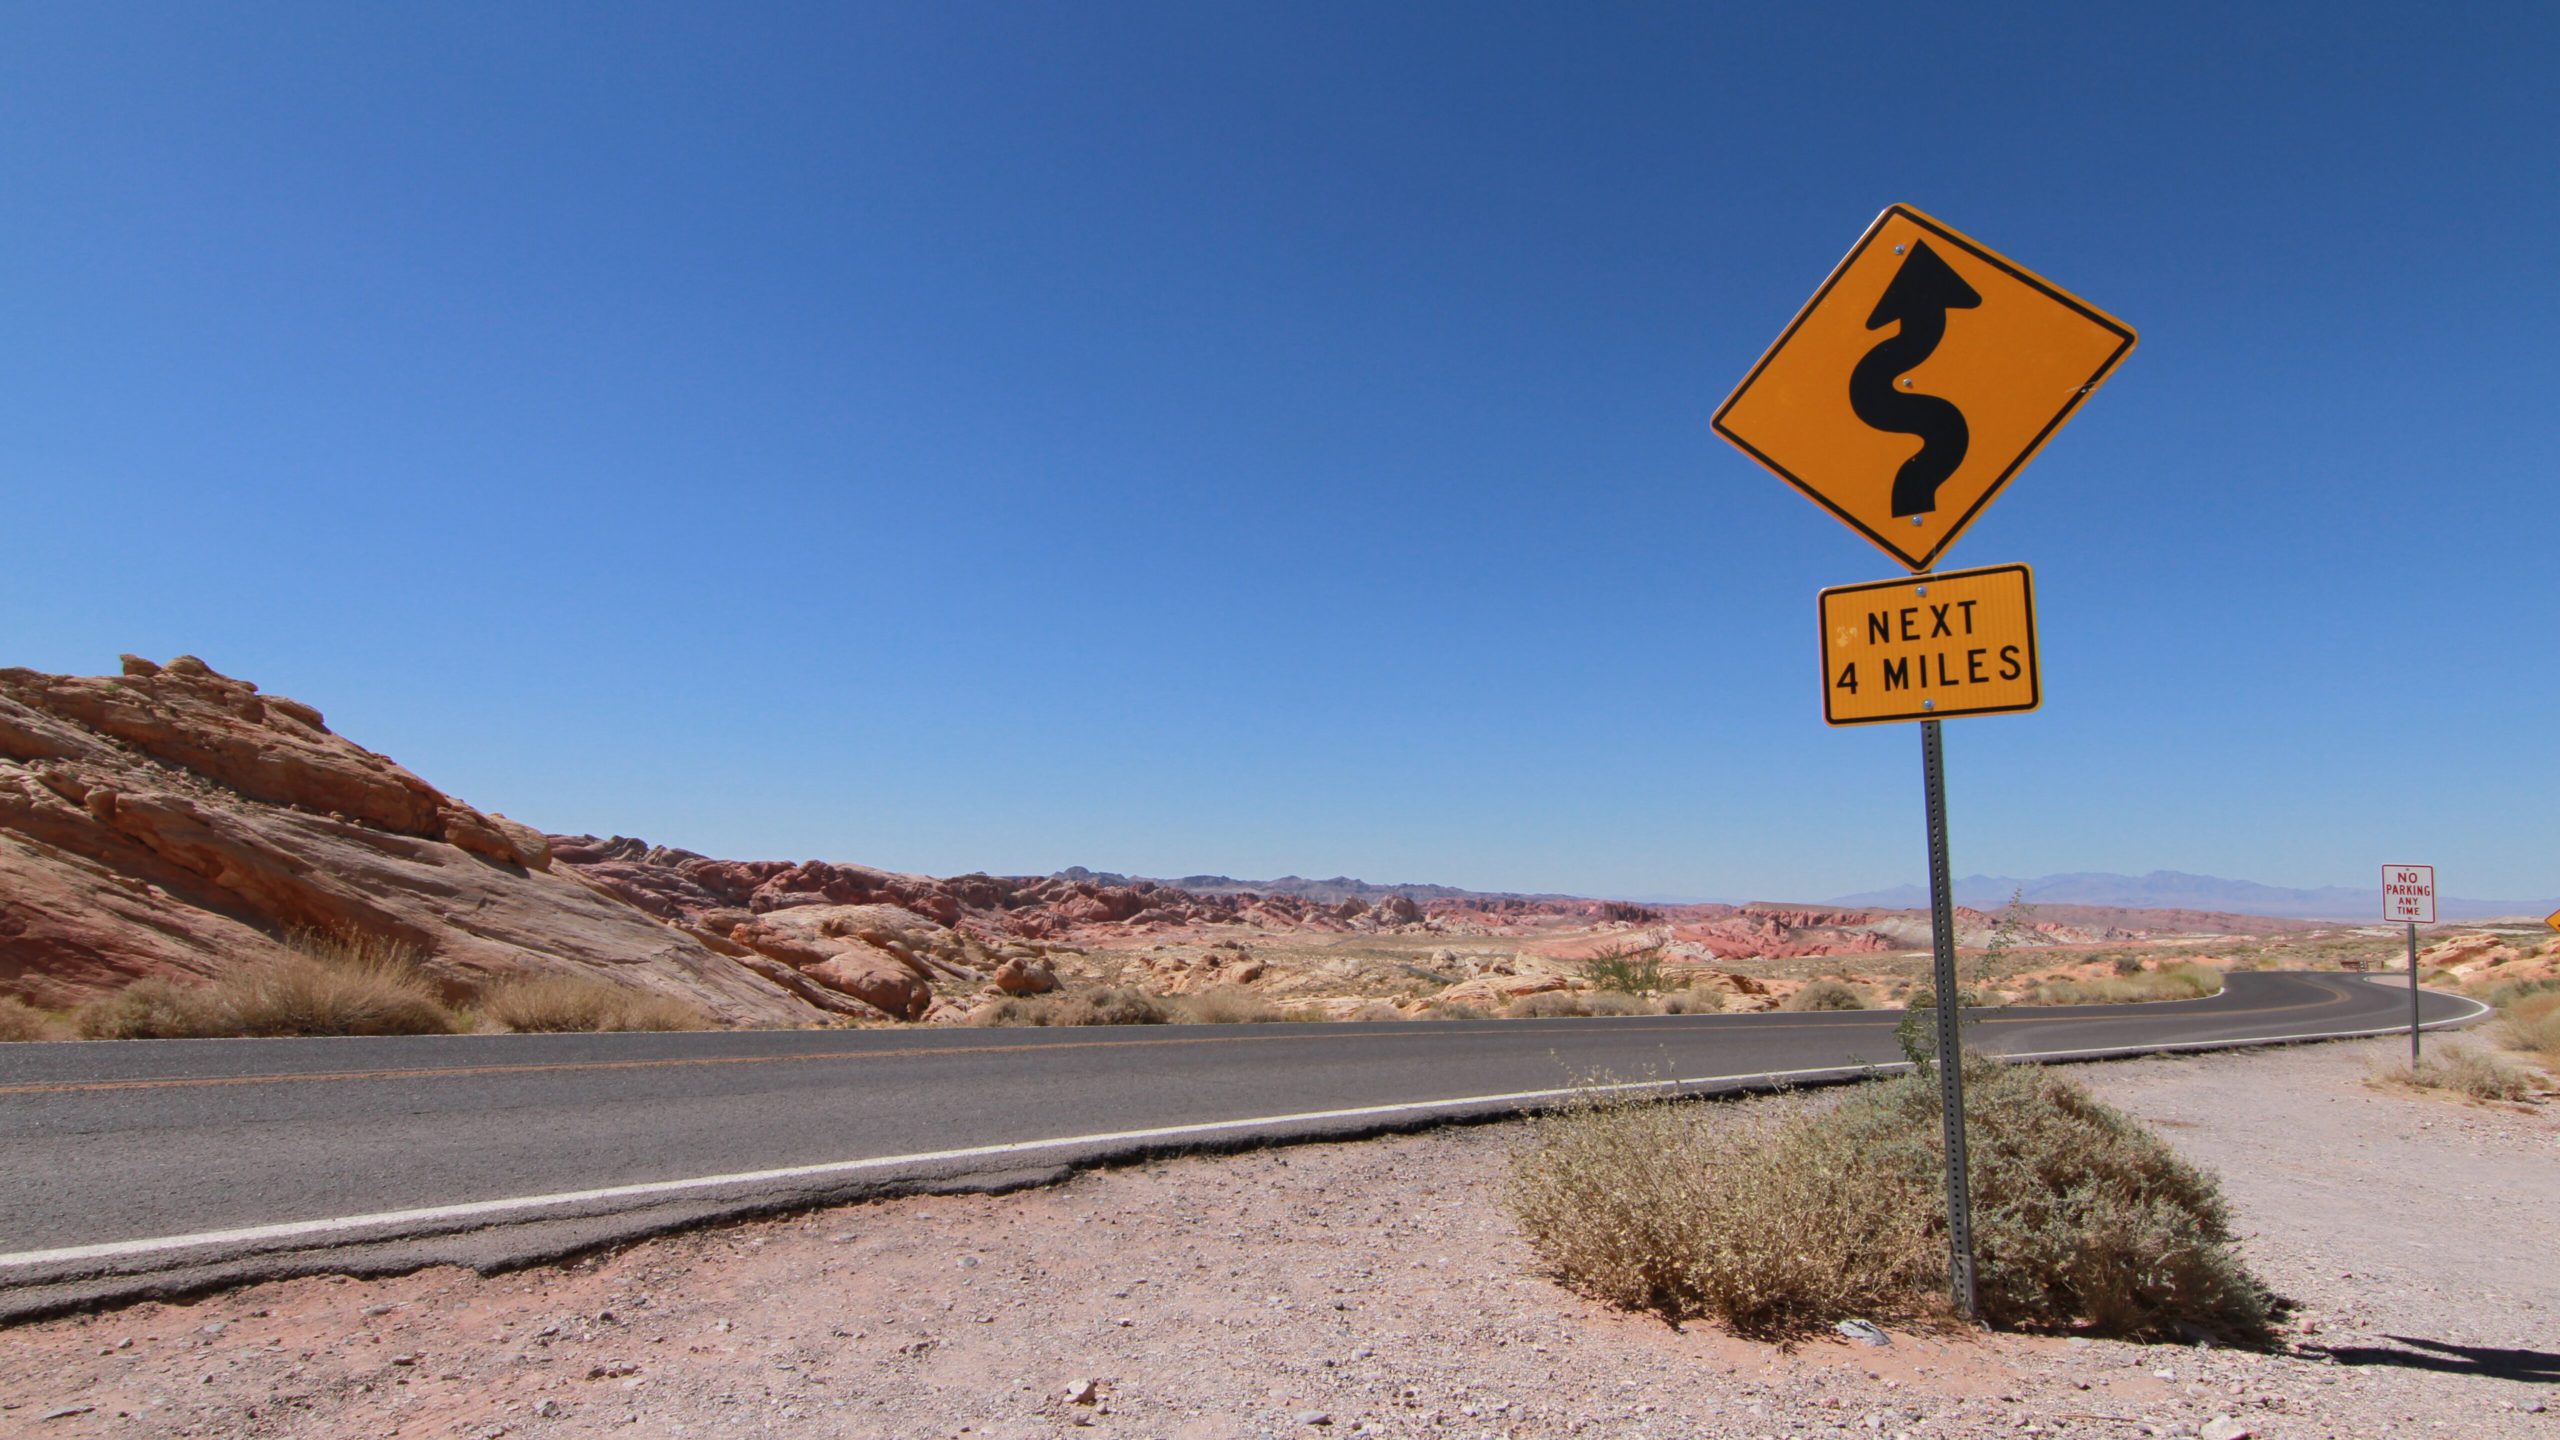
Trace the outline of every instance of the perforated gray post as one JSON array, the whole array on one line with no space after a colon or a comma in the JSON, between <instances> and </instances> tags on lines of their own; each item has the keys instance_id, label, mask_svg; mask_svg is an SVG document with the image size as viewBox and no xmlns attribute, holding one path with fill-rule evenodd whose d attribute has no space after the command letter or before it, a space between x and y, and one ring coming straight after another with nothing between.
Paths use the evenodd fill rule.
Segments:
<instances>
[{"instance_id":1,"label":"perforated gray post","mask_svg":"<svg viewBox=\"0 0 2560 1440\"><path fill-rule=\"evenodd\" d=\"M1975 1268L1963 1102L1960 993L1956 966L1956 942L1949 860L1940 720L1921 721L1930 874L1936 1033L1936 1066L1941 1090L1950 1260L1950 1295L1958 1314L1971 1319L1976 1314Z\"/></svg>"},{"instance_id":2,"label":"perforated gray post","mask_svg":"<svg viewBox=\"0 0 2560 1440\"><path fill-rule=\"evenodd\" d=\"M2417 924L2412 922L2407 925L2407 953L2409 981L2411 996L2410 1025L2411 1066L2414 1073L2421 1061L2421 1038Z\"/></svg>"}]
</instances>

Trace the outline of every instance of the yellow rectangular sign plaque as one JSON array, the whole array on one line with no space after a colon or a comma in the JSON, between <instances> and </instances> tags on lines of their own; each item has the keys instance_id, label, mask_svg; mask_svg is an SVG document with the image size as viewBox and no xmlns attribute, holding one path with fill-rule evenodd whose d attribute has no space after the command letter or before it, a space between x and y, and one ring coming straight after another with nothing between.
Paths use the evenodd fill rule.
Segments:
<instances>
[{"instance_id":1,"label":"yellow rectangular sign plaque","mask_svg":"<svg viewBox=\"0 0 2560 1440\"><path fill-rule=\"evenodd\" d=\"M1819 593L1825 719L1835 726L2032 711L2041 704L2030 569L2022 563L1827 589Z\"/></svg>"}]
</instances>

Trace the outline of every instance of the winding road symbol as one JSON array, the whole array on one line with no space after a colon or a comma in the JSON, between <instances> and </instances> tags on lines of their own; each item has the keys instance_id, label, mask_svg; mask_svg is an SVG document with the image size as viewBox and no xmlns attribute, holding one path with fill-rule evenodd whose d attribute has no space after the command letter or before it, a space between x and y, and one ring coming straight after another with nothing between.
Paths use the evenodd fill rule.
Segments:
<instances>
[{"instance_id":1,"label":"winding road symbol","mask_svg":"<svg viewBox=\"0 0 2560 1440\"><path fill-rule=\"evenodd\" d=\"M1897 204L1878 217L1714 416L1714 428L1729 441L1915 571L1926 571L2137 342L2132 328L1919 211Z\"/></svg>"},{"instance_id":2,"label":"winding road symbol","mask_svg":"<svg viewBox=\"0 0 2560 1440\"><path fill-rule=\"evenodd\" d=\"M1919 436L1923 447L1898 469L1891 493L1892 515L1902 517L1934 511L1937 490L1963 462L1971 441L1964 413L1945 398L1896 388L1896 381L1928 359L1945 339L1948 310L1979 308L1982 297L1925 242L1915 243L1866 322L1870 331L1898 323L1898 331L1872 348L1850 373L1848 399L1859 420L1876 430Z\"/></svg>"}]
</instances>

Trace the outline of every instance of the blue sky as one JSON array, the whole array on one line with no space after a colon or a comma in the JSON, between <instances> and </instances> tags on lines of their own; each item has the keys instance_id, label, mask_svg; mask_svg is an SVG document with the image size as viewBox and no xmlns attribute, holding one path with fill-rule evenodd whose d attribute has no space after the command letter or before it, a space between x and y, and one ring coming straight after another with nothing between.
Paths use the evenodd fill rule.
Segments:
<instances>
[{"instance_id":1,"label":"blue sky","mask_svg":"<svg viewBox=\"0 0 2560 1440\"><path fill-rule=\"evenodd\" d=\"M2187 869L2288 884L2364 883L2382 860L2435 862L2448 895L2560 894L2560 504L2555 504L2560 9L2546 5L2097 7L956 5L615 6L12 7L0 22L0 477L12 540L0 577L0 662L86 674L181 651L323 707L337 727L468 800L556 829L630 832L719 854L839 858L923 871L1285 872L1636 895L1809 898L1921 878L1917 731L1821 725L1812 597L1894 564L1711 434L1710 412L1878 209L1916 203L2139 327L2142 347L1947 557L2037 567L2046 707L1946 726L1958 872Z\"/></svg>"}]
</instances>

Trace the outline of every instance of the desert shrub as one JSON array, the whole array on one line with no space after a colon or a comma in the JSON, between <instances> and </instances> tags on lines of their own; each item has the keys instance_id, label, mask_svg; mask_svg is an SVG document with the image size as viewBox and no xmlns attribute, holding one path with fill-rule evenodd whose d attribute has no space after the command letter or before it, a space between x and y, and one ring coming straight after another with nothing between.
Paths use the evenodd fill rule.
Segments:
<instances>
[{"instance_id":1,"label":"desert shrub","mask_svg":"<svg viewBox=\"0 0 2560 1440\"><path fill-rule=\"evenodd\" d=\"M1359 1022L1401 1021L1407 1018L1404 1012L1388 1002L1373 1000L1362 1005L1352 1012L1348 1019Z\"/></svg>"},{"instance_id":2,"label":"desert shrub","mask_svg":"<svg viewBox=\"0 0 2560 1440\"><path fill-rule=\"evenodd\" d=\"M431 1034L452 1032L458 1025L420 965L421 953L402 942L367 937L303 934L290 938L291 953L278 961L241 966L219 978L211 988L228 1027L220 1033L249 1036Z\"/></svg>"},{"instance_id":3,"label":"desert shrub","mask_svg":"<svg viewBox=\"0 0 2560 1440\"><path fill-rule=\"evenodd\" d=\"M2538 996L2560 994L2560 976L2535 979L2508 981L2494 984L2479 993L2477 998L2496 1009L2509 1010L2528 1000Z\"/></svg>"},{"instance_id":4,"label":"desert shrub","mask_svg":"<svg viewBox=\"0 0 2560 1440\"><path fill-rule=\"evenodd\" d=\"M2507 1005L2499 1027L2500 1039L2514 1049L2538 1053L2548 1063L2560 1065L2560 992L2537 990Z\"/></svg>"},{"instance_id":5,"label":"desert shrub","mask_svg":"<svg viewBox=\"0 0 2560 1440\"><path fill-rule=\"evenodd\" d=\"M1239 985L1218 985L1175 999L1170 1019L1176 1023L1209 1024L1268 1023L1281 1021L1284 1017L1280 1008L1261 996Z\"/></svg>"},{"instance_id":6,"label":"desert shrub","mask_svg":"<svg viewBox=\"0 0 2560 1440\"><path fill-rule=\"evenodd\" d=\"M291 937L283 957L238 966L207 984L190 986L149 978L81 1008L74 1016L75 1027L88 1038L186 1038L220 1036L306 1036L452 1033L460 1022L441 1002L413 947L380 938L302 934Z\"/></svg>"},{"instance_id":7,"label":"desert shrub","mask_svg":"<svg viewBox=\"0 0 2560 1440\"><path fill-rule=\"evenodd\" d=\"M1639 997L1620 991L1595 990L1591 991L1549 991L1520 996L1508 1004L1501 1013L1504 1018L1568 1018L1648 1014L1651 1008Z\"/></svg>"},{"instance_id":8,"label":"desert shrub","mask_svg":"<svg viewBox=\"0 0 2560 1440\"><path fill-rule=\"evenodd\" d=\"M2217 993L2224 987L2222 973L2214 967L2190 963L2167 967L2157 971L2084 980L2051 980L2018 997L2018 1003L2032 1005L2071 1005L2137 1003L2203 998Z\"/></svg>"},{"instance_id":9,"label":"desert shrub","mask_svg":"<svg viewBox=\"0 0 2560 1440\"><path fill-rule=\"evenodd\" d=\"M2137 956L2121 955L2113 958L2110 962L2111 973L2119 977L2128 977L2144 973L2144 962Z\"/></svg>"},{"instance_id":10,"label":"desert shrub","mask_svg":"<svg viewBox=\"0 0 2560 1440\"><path fill-rule=\"evenodd\" d=\"M479 1012L489 1023L509 1031L553 1033L576 1032L694 1030L708 1028L712 1021L697 1007L679 999L578 975L547 974L514 976L491 987L480 997Z\"/></svg>"},{"instance_id":11,"label":"desert shrub","mask_svg":"<svg viewBox=\"0 0 2560 1440\"><path fill-rule=\"evenodd\" d=\"M1662 990L1661 958L1663 949L1657 945L1598 957L1582 962L1584 974L1595 990L1633 995L1650 995Z\"/></svg>"},{"instance_id":12,"label":"desert shrub","mask_svg":"<svg viewBox=\"0 0 2560 1440\"><path fill-rule=\"evenodd\" d=\"M2385 1065L2375 1076L2384 1083L2417 1089L2448 1091L2474 1100L2511 1102L2526 1099L2534 1089L2530 1076L2513 1062L2493 1052L2462 1045L2442 1045L2424 1056L2414 1068L2404 1064Z\"/></svg>"},{"instance_id":13,"label":"desert shrub","mask_svg":"<svg viewBox=\"0 0 2560 1440\"><path fill-rule=\"evenodd\" d=\"M1533 1122L1533 1138L1509 1173L1505 1199L1542 1266L1572 1289L1623 1308L1654 1310L1675 1321L1707 1316L1746 1336L1800 1336L1843 1318L1901 1319L1939 1312L1946 1264L1936 1084L1912 1075L1862 1086L1835 1103L1743 1113L1658 1097L1591 1096ZM1983 1319L2000 1326L2077 1326L2101 1334L2156 1338L2197 1326L2236 1341L2264 1339L2269 1297L2230 1251L2229 1216L2216 1184L2129 1117L2039 1067L2000 1067L1974 1058L1967 1063L1967 1128L1976 1212L1977 1290Z\"/></svg>"},{"instance_id":14,"label":"desert shrub","mask_svg":"<svg viewBox=\"0 0 2560 1440\"><path fill-rule=\"evenodd\" d=\"M1059 992L1039 997L1008 997L974 1011L969 1018L970 1024L989 1026L1076 1026L1169 1023L1171 1012L1161 998L1131 987L1113 987L1091 991Z\"/></svg>"},{"instance_id":15,"label":"desert shrub","mask_svg":"<svg viewBox=\"0 0 2560 1440\"><path fill-rule=\"evenodd\" d=\"M191 1038L227 1033L210 986L182 985L161 977L141 979L110 995L87 1001L73 1012L72 1022L77 1035L91 1039Z\"/></svg>"},{"instance_id":16,"label":"desert shrub","mask_svg":"<svg viewBox=\"0 0 2560 1440\"><path fill-rule=\"evenodd\" d=\"M1415 1018L1436 1021L1474 1021L1494 1018L1490 1011L1469 1002L1432 1000L1427 1002Z\"/></svg>"},{"instance_id":17,"label":"desert shrub","mask_svg":"<svg viewBox=\"0 0 2560 1440\"><path fill-rule=\"evenodd\" d=\"M53 1024L46 1014L12 997L0 995L0 1042L38 1041L53 1038L55 1032Z\"/></svg>"},{"instance_id":18,"label":"desert shrub","mask_svg":"<svg viewBox=\"0 0 2560 1440\"><path fill-rule=\"evenodd\" d=\"M1781 1008L1794 1012L1817 1011L1860 1010L1870 1008L1865 992L1840 980L1825 978L1812 981L1787 998Z\"/></svg>"},{"instance_id":19,"label":"desert shrub","mask_svg":"<svg viewBox=\"0 0 2560 1440\"><path fill-rule=\"evenodd\" d=\"M1053 1007L1051 1003L1040 999L1005 995L970 1012L966 1019L969 1025L983 1027L1024 1027L1048 1024L1047 1014Z\"/></svg>"},{"instance_id":20,"label":"desert shrub","mask_svg":"<svg viewBox=\"0 0 2560 1440\"><path fill-rule=\"evenodd\" d=\"M1722 990L1705 985L1668 993L1659 1000L1661 1013L1671 1015L1716 1013L1727 1008L1727 996Z\"/></svg>"}]
</instances>

